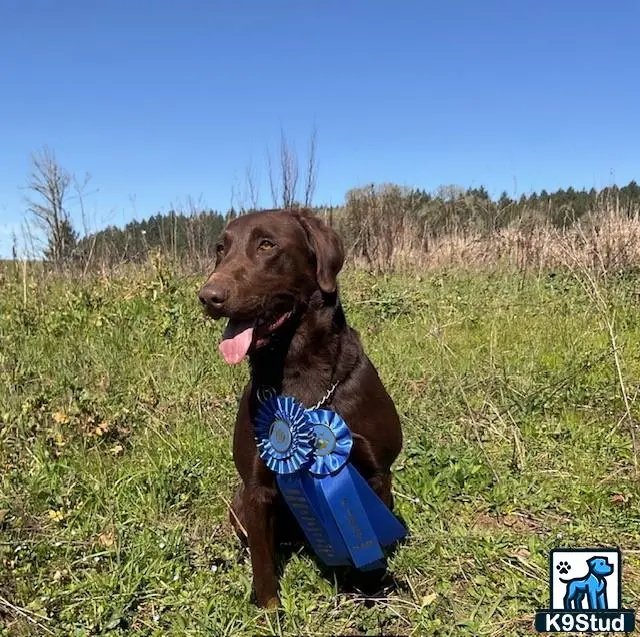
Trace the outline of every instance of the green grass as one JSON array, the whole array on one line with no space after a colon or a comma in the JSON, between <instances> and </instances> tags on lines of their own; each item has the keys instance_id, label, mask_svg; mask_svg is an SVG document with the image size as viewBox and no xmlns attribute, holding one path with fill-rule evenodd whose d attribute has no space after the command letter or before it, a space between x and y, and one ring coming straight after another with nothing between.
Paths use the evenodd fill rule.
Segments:
<instances>
[{"instance_id":1,"label":"green grass","mask_svg":"<svg viewBox=\"0 0 640 637\"><path fill-rule=\"evenodd\" d=\"M238 395L247 377L247 367L225 367L216 349L223 325L204 320L195 294L202 279L175 277L168 271L81 283L60 280L30 281L26 289L9 268L0 283L0 610L0 635L355 635L531 635L534 610L548 605L548 550L555 546L619 545L624 553L623 605L640 609L640 493L628 423L617 425L624 411L609 339L594 305L577 282L566 276L523 278L506 272L490 274L432 273L417 277L375 277L347 271L341 279L345 307L402 416L406 444L394 471L397 508L408 524L411 537L389 560L398 586L374 604L342 592L332 580L322 577L309 555L298 551L284 566L281 613L262 611L251 603L251 563L227 524L226 504L237 482L231 456L232 427ZM610 280L605 290L614 314L623 375L632 399L640 376L638 289L635 279Z\"/></svg>"}]
</instances>

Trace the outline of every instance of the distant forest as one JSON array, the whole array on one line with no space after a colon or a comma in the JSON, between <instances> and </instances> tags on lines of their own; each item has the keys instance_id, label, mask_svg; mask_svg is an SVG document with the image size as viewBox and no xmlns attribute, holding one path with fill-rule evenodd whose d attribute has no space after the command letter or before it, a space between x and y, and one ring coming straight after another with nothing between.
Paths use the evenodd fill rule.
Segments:
<instances>
[{"instance_id":1,"label":"distant forest","mask_svg":"<svg viewBox=\"0 0 640 637\"><path fill-rule=\"evenodd\" d=\"M398 239L398 232L411 232L425 251L433 238L453 233L485 236L508 227L527 227L545 225L565 230L590 213L612 207L622 215L634 215L640 206L640 186L634 181L623 187L612 186L601 190L560 189L554 192L543 191L513 199L504 191L498 199L492 199L485 188L442 187L432 193L419 189L409 189L394 185L371 186L352 190L347 193L344 205L336 207L314 206L314 210L340 231L348 247L359 256L367 257L369 252L384 249L383 243ZM133 221L121 228L112 226L80 239L70 238L68 248L76 258L91 256L92 260L107 265L125 262L143 262L156 250L179 260L186 258L201 260L213 259L216 239L227 220L248 211L231 209L224 212L212 210L193 211L188 214L174 210L139 221Z\"/></svg>"}]
</instances>

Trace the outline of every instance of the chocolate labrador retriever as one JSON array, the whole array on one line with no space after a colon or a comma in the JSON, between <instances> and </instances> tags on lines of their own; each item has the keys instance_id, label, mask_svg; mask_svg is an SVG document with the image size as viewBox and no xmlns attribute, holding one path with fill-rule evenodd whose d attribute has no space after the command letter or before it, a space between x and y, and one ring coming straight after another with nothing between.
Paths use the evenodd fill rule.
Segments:
<instances>
[{"instance_id":1,"label":"chocolate labrador retriever","mask_svg":"<svg viewBox=\"0 0 640 637\"><path fill-rule=\"evenodd\" d=\"M233 458L243 484L234 498L232 521L236 529L245 528L251 557L255 593L259 606L271 608L279 606L275 553L279 529L290 529L298 523L287 512L276 486L274 475L259 457L254 435L254 418L260 404L257 394L261 388L272 388L278 394L293 396L306 407L319 406L334 410L343 417L353 434L352 463L388 507L393 508L390 468L402 448L402 434L398 414L374 367L364 352L357 332L348 325L339 299L337 276L344 263L344 250L340 235L307 210L269 210L239 216L228 223L219 240L214 270L199 292L199 297L208 315L215 319L225 317L229 319L218 349L228 364L238 364L248 355L251 377L240 401L234 433Z\"/></svg>"}]
</instances>

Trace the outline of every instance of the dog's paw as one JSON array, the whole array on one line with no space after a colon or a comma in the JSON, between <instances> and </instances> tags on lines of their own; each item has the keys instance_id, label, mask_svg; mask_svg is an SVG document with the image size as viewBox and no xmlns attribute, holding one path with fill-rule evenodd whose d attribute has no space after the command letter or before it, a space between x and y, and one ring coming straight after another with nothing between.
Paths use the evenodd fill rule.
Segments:
<instances>
[{"instance_id":1,"label":"dog's paw","mask_svg":"<svg viewBox=\"0 0 640 637\"><path fill-rule=\"evenodd\" d=\"M562 575L566 574L570 571L571 567L569 563L565 561L561 561L557 564L556 568Z\"/></svg>"},{"instance_id":2,"label":"dog's paw","mask_svg":"<svg viewBox=\"0 0 640 637\"><path fill-rule=\"evenodd\" d=\"M281 605L280 599L276 596L269 599L265 605L266 610L274 610L278 609Z\"/></svg>"}]
</instances>

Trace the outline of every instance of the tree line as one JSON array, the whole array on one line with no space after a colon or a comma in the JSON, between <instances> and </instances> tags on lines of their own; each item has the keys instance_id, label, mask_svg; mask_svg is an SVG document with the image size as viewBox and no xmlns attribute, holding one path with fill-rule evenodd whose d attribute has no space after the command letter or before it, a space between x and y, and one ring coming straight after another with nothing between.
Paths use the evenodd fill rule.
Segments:
<instances>
[{"instance_id":1,"label":"tree line","mask_svg":"<svg viewBox=\"0 0 640 637\"><path fill-rule=\"evenodd\" d=\"M404 241L410 240L412 247L427 250L434 239L453 233L486 236L512 226L526 227L548 225L560 229L568 229L586 215L603 207L604 202L612 203L621 214L630 216L640 205L640 188L634 180L622 187L612 186L599 190L559 189L553 192L541 191L513 198L504 191L499 198L492 198L484 187L476 188L443 187L431 193L423 189L409 189L392 184L352 189L347 193L343 207L313 206L313 210L339 230L352 254L369 261L385 259ZM214 258L216 239L227 220L248 211L231 209L225 211L193 210L188 213L172 210L164 214L156 214L142 221L133 221L121 228L111 227L66 245L79 258L86 257L92 249L96 261L103 264L145 261L154 250L178 260L207 262ZM292 201L292 207L301 205Z\"/></svg>"},{"instance_id":2,"label":"tree line","mask_svg":"<svg viewBox=\"0 0 640 637\"><path fill-rule=\"evenodd\" d=\"M278 175L270 171L269 181L274 207L310 207L340 231L350 254L369 263L390 261L393 253L399 249L428 251L434 240L451 234L486 237L513 226L519 229L544 226L566 231L586 216L614 208L620 216L634 216L640 207L640 187L634 180L622 187L614 185L601 189L577 190L571 187L550 192L543 190L513 198L506 192L495 198L483 187L442 186L433 191L390 184L373 184L348 191L342 206L311 206L316 180L314 136L304 176L300 177L296 157L283 138ZM249 204L223 211L208 209L190 202L187 210L172 210L129 222L123 227L110 226L97 232L84 231L82 236L73 225L67 204L72 186L81 204L83 187L74 177L62 169L51 152L47 150L33 158L33 169L28 186L32 196L29 202L29 213L43 230L46 240L42 255L46 261L58 266L81 265L85 270L96 265L109 267L123 263L139 263L147 260L151 254L158 251L174 260L203 265L213 260L216 239L227 221L237 215L259 209L255 182L248 171L247 178Z\"/></svg>"}]
</instances>

